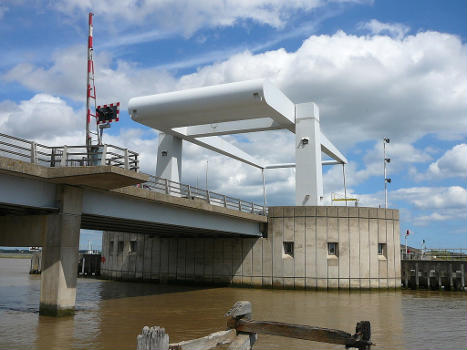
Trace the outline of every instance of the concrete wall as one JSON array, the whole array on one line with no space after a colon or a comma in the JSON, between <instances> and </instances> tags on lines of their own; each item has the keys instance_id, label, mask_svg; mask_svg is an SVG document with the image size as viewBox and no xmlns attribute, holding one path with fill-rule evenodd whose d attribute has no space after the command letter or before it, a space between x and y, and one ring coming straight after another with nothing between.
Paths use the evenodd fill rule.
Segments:
<instances>
[{"instance_id":1,"label":"concrete wall","mask_svg":"<svg viewBox=\"0 0 467 350\"><path fill-rule=\"evenodd\" d=\"M289 288L399 288L401 279L399 211L371 208L321 207L271 207L269 213L267 238L166 238L157 236L157 232L152 235L115 232L103 232L103 254L105 260L101 268L102 276L113 279L136 279L206 283L220 283L260 287ZM284 242L293 242L293 257L284 253ZM328 243L337 243L337 255L328 254ZM378 254L378 244L383 244L383 254ZM134 251L130 251L131 240L136 242ZM119 251L119 241L123 243L123 251ZM113 240L113 251L109 250Z\"/></svg>"}]
</instances>

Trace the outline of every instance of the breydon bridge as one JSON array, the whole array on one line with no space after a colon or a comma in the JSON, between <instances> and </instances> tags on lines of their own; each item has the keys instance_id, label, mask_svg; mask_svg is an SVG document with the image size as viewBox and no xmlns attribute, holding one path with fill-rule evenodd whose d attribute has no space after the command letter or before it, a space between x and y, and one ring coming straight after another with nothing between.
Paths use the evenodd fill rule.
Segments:
<instances>
[{"instance_id":1,"label":"breydon bridge","mask_svg":"<svg viewBox=\"0 0 467 350\"><path fill-rule=\"evenodd\" d=\"M53 147L0 133L0 246L43 246L43 256L41 280L40 313L57 315L72 312L75 303L79 240L80 229L87 229L147 233L156 232L161 236L173 237L178 235L199 237L220 236L235 236L260 237L268 218L266 208L250 202L139 172L138 153L112 145L102 145L89 150L84 146L69 146Z\"/></svg>"}]
</instances>

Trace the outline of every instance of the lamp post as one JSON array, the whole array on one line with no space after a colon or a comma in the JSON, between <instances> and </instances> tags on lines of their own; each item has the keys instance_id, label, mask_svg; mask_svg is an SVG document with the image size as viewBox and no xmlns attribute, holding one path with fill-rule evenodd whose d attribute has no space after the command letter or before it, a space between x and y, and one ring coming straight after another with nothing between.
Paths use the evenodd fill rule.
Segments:
<instances>
[{"instance_id":1,"label":"lamp post","mask_svg":"<svg viewBox=\"0 0 467 350\"><path fill-rule=\"evenodd\" d=\"M388 183L391 183L391 179L389 178L387 178L387 164L391 162L390 158L387 158L386 155L386 144L388 144L390 143L390 139L388 138L384 138L383 141L383 147L384 167L384 181L385 201L385 206L386 210L388 207L388 203L387 186Z\"/></svg>"}]
</instances>

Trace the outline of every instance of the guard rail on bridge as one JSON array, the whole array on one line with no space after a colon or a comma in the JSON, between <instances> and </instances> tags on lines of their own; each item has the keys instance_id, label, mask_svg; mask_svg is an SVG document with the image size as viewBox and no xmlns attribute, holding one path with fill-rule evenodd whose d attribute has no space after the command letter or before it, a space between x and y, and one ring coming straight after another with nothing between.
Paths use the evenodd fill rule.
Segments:
<instances>
[{"instance_id":1,"label":"guard rail on bridge","mask_svg":"<svg viewBox=\"0 0 467 350\"><path fill-rule=\"evenodd\" d=\"M210 204L236 210L248 213L252 213L260 215L267 215L267 210L265 206L259 205L252 202L246 201L203 189L161 178L149 175L151 180L142 184L142 187L153 191L190 199L207 201Z\"/></svg>"},{"instance_id":2,"label":"guard rail on bridge","mask_svg":"<svg viewBox=\"0 0 467 350\"><path fill-rule=\"evenodd\" d=\"M113 145L101 145L91 146L89 150L84 146L48 146L24 139L7 135L0 133L0 155L17 159L48 167L90 166L103 165L108 165L120 167L130 170L139 171L139 166L138 153Z\"/></svg>"},{"instance_id":3,"label":"guard rail on bridge","mask_svg":"<svg viewBox=\"0 0 467 350\"><path fill-rule=\"evenodd\" d=\"M0 156L13 158L48 167L68 167L106 165L115 166L134 171L139 172L139 164L138 153L113 145L97 145L88 150L86 146L48 146L24 139L0 133ZM210 204L244 212L267 216L267 207L207 190L149 175L150 180L140 185L141 188L178 197L205 201Z\"/></svg>"}]
</instances>

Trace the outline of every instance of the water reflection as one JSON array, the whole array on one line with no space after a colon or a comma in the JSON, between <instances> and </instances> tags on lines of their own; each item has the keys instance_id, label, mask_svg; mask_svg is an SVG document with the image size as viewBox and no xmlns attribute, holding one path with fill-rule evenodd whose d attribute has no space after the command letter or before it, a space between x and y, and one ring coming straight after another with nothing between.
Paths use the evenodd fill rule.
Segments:
<instances>
[{"instance_id":1,"label":"water reflection","mask_svg":"<svg viewBox=\"0 0 467 350\"><path fill-rule=\"evenodd\" d=\"M27 261L8 262L9 259L0 259L0 348L17 349L31 348L46 349L61 349L65 348L82 349L136 349L136 336L144 325L160 325L166 328L173 342L202 336L225 328L224 312L237 300L250 300L253 305L253 317L257 319L300 323L340 329L353 333L356 322L369 319L372 323L374 349L437 349L442 348L465 349L466 321L465 313L466 305L465 293L385 291L381 292L331 292L268 290L231 288L203 288L161 285L146 283L129 283L80 279L78 283L77 300L77 313L72 317L58 318L38 316L39 292L39 278L27 274ZM255 349L343 349L343 346L322 344L284 338L261 335Z\"/></svg>"}]
</instances>

